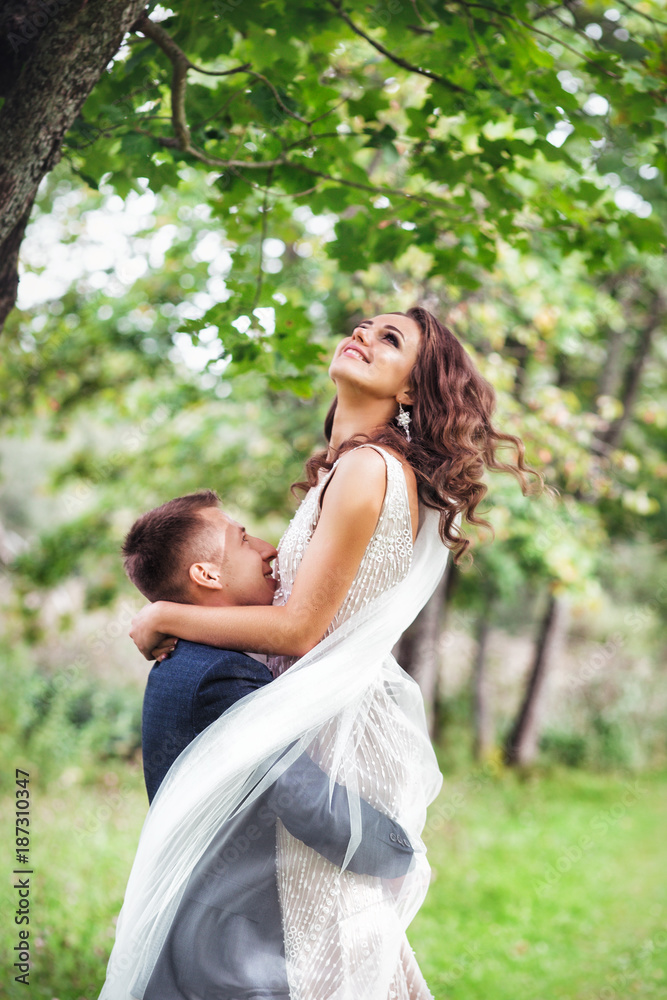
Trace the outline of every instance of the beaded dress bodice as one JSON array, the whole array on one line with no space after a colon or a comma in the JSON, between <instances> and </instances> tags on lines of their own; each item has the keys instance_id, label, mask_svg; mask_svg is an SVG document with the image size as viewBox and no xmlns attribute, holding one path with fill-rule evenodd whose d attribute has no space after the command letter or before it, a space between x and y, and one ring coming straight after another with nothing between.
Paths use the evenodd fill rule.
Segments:
<instances>
[{"instance_id":1,"label":"beaded dress bodice","mask_svg":"<svg viewBox=\"0 0 667 1000\"><path fill-rule=\"evenodd\" d=\"M411 516L406 482L401 461L377 445L362 445L359 447L372 447L384 456L387 466L387 483L384 501L376 527L348 593L325 634L327 636L371 600L402 580L407 574L410 567L413 549ZM320 481L308 491L283 535L279 545L276 567L278 586L274 596L273 605L284 605L289 598L303 555L319 521L321 494L336 469L339 459L328 472L320 475ZM267 664L275 678L295 662L296 657L282 656L270 656Z\"/></svg>"}]
</instances>

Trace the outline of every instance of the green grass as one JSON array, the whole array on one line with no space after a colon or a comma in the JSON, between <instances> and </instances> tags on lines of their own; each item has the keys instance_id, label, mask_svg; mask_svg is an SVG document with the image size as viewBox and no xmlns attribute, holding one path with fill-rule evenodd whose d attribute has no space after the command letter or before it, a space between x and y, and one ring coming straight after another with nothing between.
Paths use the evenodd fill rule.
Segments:
<instances>
[{"instance_id":1,"label":"green grass","mask_svg":"<svg viewBox=\"0 0 667 1000\"><path fill-rule=\"evenodd\" d=\"M512 773L472 768L447 778L425 833L434 877L426 902L411 927L410 938L436 1000L603 1000L667 997L667 775L653 774L629 777L564 770L524 779Z\"/></svg>"},{"instance_id":2,"label":"green grass","mask_svg":"<svg viewBox=\"0 0 667 1000\"><path fill-rule=\"evenodd\" d=\"M522 781L521 776L458 764L431 811L426 837L435 874L426 902L410 929L410 938L436 1000L622 1000L667 997L667 774L651 774L634 777L556 769ZM94 1000L100 990L129 871L147 806L140 769L117 763L98 771L98 782L83 784L91 773L71 769L47 791L33 788L32 866L35 870L30 927L34 958L29 989L14 983L9 956L14 945L12 855L3 851L2 996L73 1000ZM4 799L1 815L6 844L10 838L14 798ZM635 791L623 802L627 781Z\"/></svg>"},{"instance_id":3,"label":"green grass","mask_svg":"<svg viewBox=\"0 0 667 1000\"><path fill-rule=\"evenodd\" d=\"M69 782L83 773L71 768L64 772L64 780L45 791L32 787L30 868L34 870L31 899L30 941L33 958L29 988L14 982L13 958L7 963L6 957L17 943L13 919L16 903L10 874L5 875L2 897L3 922L0 932L3 971L0 996L72 1000L96 998L102 986L115 932L115 925L147 807L141 768L116 763L98 772L99 782L87 785ZM2 824L6 843L10 840L14 801L3 797ZM9 873L14 868L13 853L3 851L3 871Z\"/></svg>"}]
</instances>

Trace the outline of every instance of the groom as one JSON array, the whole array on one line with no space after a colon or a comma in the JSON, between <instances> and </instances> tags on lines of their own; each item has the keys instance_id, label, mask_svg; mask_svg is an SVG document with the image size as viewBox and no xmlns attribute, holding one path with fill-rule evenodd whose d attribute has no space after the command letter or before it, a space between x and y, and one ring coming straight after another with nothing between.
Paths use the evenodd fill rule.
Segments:
<instances>
[{"instance_id":1,"label":"groom","mask_svg":"<svg viewBox=\"0 0 667 1000\"><path fill-rule=\"evenodd\" d=\"M279 819L291 834L340 867L350 838L350 817L347 790L336 783L330 802L328 776L304 753L255 802L238 813L223 843L213 842L192 873L143 995L143 1000L198 1000L210 997L219 1000L289 1000L282 923L275 867L276 824ZM124 565L131 580L149 600L168 600L211 606L270 605L275 587L270 564L277 554L272 545L247 535L245 529L222 511L216 493L207 490L171 500L136 520L123 545ZM142 720L143 771L150 802L174 761L192 740L238 700L273 680L266 666L246 654L179 640L172 655L152 667L145 692ZM402 827L359 798L363 840L347 866L351 872L393 879L407 873L414 852Z\"/></svg>"}]
</instances>

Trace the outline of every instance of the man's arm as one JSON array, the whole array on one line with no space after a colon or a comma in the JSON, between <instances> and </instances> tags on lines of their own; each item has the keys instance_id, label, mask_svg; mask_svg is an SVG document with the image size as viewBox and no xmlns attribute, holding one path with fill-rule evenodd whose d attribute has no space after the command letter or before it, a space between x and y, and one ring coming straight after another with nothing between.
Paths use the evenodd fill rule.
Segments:
<instances>
[{"instance_id":1,"label":"man's arm","mask_svg":"<svg viewBox=\"0 0 667 1000\"><path fill-rule=\"evenodd\" d=\"M267 791L266 806L280 818L289 832L335 864L342 865L351 835L350 816L347 788L335 783L330 806L329 801L329 778L304 752ZM242 654L232 651L224 651L220 660L210 667L199 684L194 703L196 732L201 732L240 698L271 681L272 676L266 666ZM355 873L394 878L405 874L411 866L413 851L406 834L401 826L360 797L359 801L363 839L347 867Z\"/></svg>"},{"instance_id":2,"label":"man's arm","mask_svg":"<svg viewBox=\"0 0 667 1000\"><path fill-rule=\"evenodd\" d=\"M266 804L280 819L291 834L338 866L342 866L351 834L348 790L336 782L330 806L329 802L329 778L304 752L273 785L269 791ZM410 867L414 851L403 828L391 818L376 810L364 798L359 798L362 832L362 840L348 866L351 872L389 878L394 878L404 875Z\"/></svg>"}]
</instances>

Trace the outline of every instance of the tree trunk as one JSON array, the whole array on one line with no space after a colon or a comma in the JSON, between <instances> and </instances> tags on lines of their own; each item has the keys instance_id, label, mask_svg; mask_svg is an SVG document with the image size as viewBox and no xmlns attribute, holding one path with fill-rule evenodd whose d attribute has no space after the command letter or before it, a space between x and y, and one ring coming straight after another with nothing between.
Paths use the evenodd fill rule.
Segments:
<instances>
[{"instance_id":1,"label":"tree trunk","mask_svg":"<svg viewBox=\"0 0 667 1000\"><path fill-rule=\"evenodd\" d=\"M26 4L17 0L2 5L0 51L11 52L17 75L10 81L5 73L2 78L4 102L0 114L0 239L0 329L15 303L18 287L18 255L26 224L41 180L60 160L63 139L92 89L119 48L124 37L145 7L144 0L46 0L38 6L27 4L30 15L26 20Z\"/></svg>"},{"instance_id":2,"label":"tree trunk","mask_svg":"<svg viewBox=\"0 0 667 1000\"><path fill-rule=\"evenodd\" d=\"M480 760L487 758L493 749L495 741L492 715L488 689L488 679L486 673L486 657L490 632L490 605L487 605L479 619L477 637L477 650L473 670L473 753L475 759Z\"/></svg>"},{"instance_id":3,"label":"tree trunk","mask_svg":"<svg viewBox=\"0 0 667 1000\"><path fill-rule=\"evenodd\" d=\"M598 395L615 396L620 377L621 362L625 343L625 329L610 329L608 339L608 348L598 387Z\"/></svg>"},{"instance_id":4,"label":"tree trunk","mask_svg":"<svg viewBox=\"0 0 667 1000\"><path fill-rule=\"evenodd\" d=\"M655 292L653 297L644 328L640 332L635 353L625 373L620 398L623 408L621 416L612 422L607 430L601 437L601 441L610 449L617 447L628 421L632 414L639 390L642 372L650 351L654 334L664 320L665 308L663 297L659 292Z\"/></svg>"},{"instance_id":5,"label":"tree trunk","mask_svg":"<svg viewBox=\"0 0 667 1000\"><path fill-rule=\"evenodd\" d=\"M548 676L563 646L567 627L568 607L566 598L552 594L544 617L532 667L521 707L504 749L504 756L507 764L524 766L532 764L537 754Z\"/></svg>"},{"instance_id":6,"label":"tree trunk","mask_svg":"<svg viewBox=\"0 0 667 1000\"><path fill-rule=\"evenodd\" d=\"M437 738L437 711L439 680L439 667L438 642L441 634L444 609L452 588L452 582L455 577L452 561L450 557L444 575L434 593L412 624L404 633L392 651L399 663L419 684L424 700L428 728L432 739Z\"/></svg>"}]
</instances>

